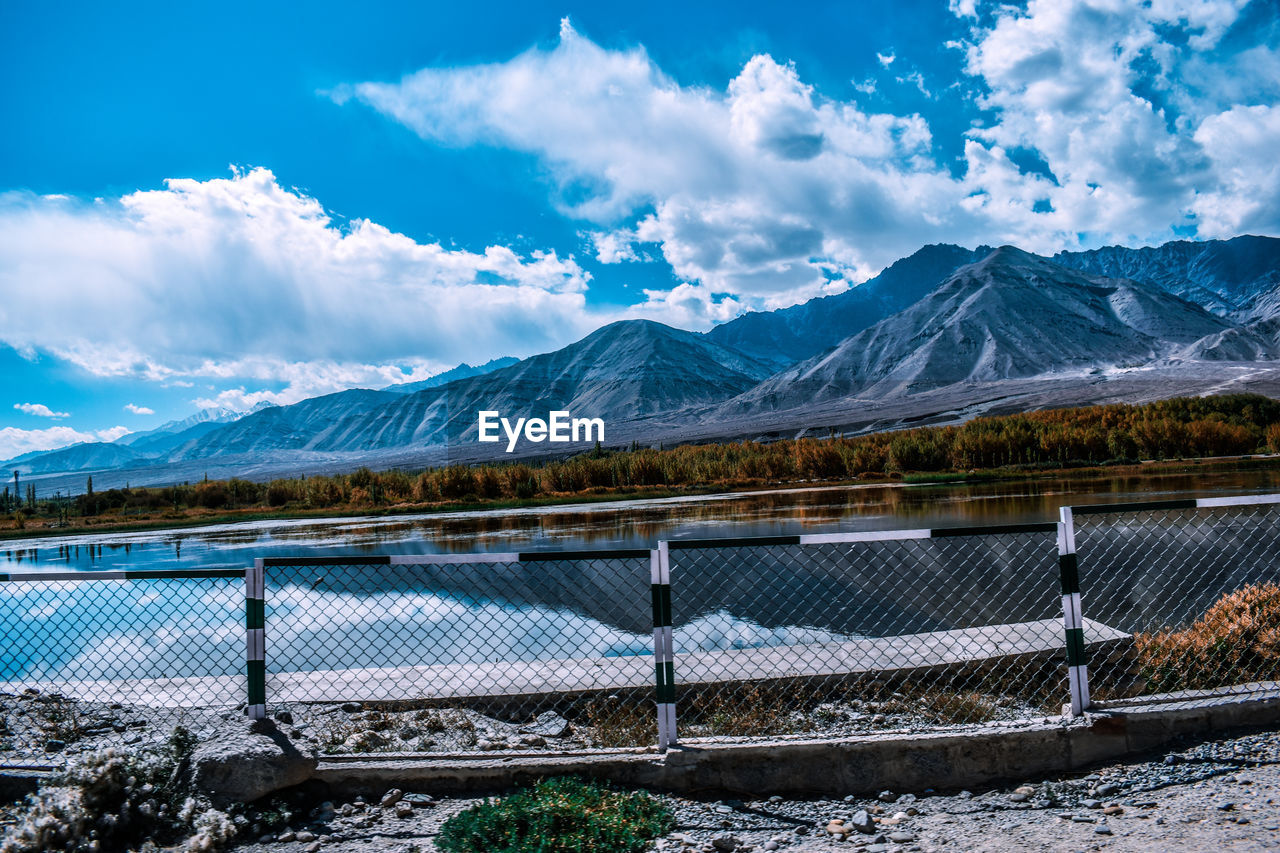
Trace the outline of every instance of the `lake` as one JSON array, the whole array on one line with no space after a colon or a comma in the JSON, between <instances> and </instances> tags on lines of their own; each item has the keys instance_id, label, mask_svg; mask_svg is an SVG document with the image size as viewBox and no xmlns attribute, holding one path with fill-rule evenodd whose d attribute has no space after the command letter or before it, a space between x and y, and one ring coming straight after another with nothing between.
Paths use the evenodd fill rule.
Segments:
<instances>
[{"instance_id":1,"label":"lake","mask_svg":"<svg viewBox=\"0 0 1280 853\"><path fill-rule=\"evenodd\" d=\"M626 502L389 517L264 521L186 529L23 540L0 545L0 571L245 567L258 557L403 555L653 547L657 540L1056 521L1059 505L1280 492L1280 475L1264 470L967 484L819 487ZM641 655L652 653L647 558L416 567L284 567L267 570L269 672ZM1056 554L1052 533L895 543L852 551L846 546L685 552L673 558L677 652L836 642L847 639L1059 618ZM0 678L14 681L228 675L244 669L243 582L232 580L5 583L0 618L9 636L20 638L0 656ZM1169 597L1112 577L1113 620L1147 621ZM1129 560L1147 546L1124 531L1117 541ZM1148 581L1169 592L1167 572ZM1253 532L1242 528L1229 534L1244 542ZM957 593L968 590L966 607L957 607Z\"/></svg>"}]
</instances>

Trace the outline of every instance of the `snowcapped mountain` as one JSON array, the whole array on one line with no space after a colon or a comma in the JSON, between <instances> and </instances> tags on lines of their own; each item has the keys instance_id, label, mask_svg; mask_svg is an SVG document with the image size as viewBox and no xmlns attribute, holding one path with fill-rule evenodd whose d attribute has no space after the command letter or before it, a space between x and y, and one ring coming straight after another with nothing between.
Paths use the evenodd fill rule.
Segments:
<instances>
[{"instance_id":1,"label":"snowcapped mountain","mask_svg":"<svg viewBox=\"0 0 1280 853\"><path fill-rule=\"evenodd\" d=\"M796 407L812 401L852 396L872 398L914 393L965 382L989 382L1109 365L1145 362L1170 354L1176 349L1232 327L1229 322L1160 289L1129 280L1086 275L1006 245L980 261L960 268L923 300L845 340L830 351L786 369L724 405L723 413Z\"/></svg>"},{"instance_id":2,"label":"snowcapped mountain","mask_svg":"<svg viewBox=\"0 0 1280 853\"><path fill-rule=\"evenodd\" d=\"M855 423L849 412L863 412L858 422L882 429L927 418L966 418L999 400L1004 408L1118 399L1106 377L1123 372L1146 399L1232 388L1256 390L1280 394L1280 239L1248 236L1225 241L1179 242L1143 249L1117 247L1040 257L1012 247L927 246L856 288L780 311L751 313L699 335L642 319L612 323L559 350L516 361L500 359L477 368L466 364L428 380L378 390L356 389L244 414L213 410L108 444L81 445L10 461L23 472L43 472L162 466L171 481L215 463L232 472L275 472L432 459L426 451L467 447L472 459L486 452L474 439L480 409L518 417L542 417L556 409L606 420L612 435L643 441L791 434L817 424Z\"/></svg>"}]
</instances>

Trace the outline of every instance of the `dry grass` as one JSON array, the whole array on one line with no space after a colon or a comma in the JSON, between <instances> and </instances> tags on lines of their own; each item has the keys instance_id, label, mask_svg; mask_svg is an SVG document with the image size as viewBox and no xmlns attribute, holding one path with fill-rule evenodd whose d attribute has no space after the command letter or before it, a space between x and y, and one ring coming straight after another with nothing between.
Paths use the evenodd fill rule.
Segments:
<instances>
[{"instance_id":1,"label":"dry grass","mask_svg":"<svg viewBox=\"0 0 1280 853\"><path fill-rule=\"evenodd\" d=\"M1136 634L1135 639L1140 670L1150 692L1201 689L1280 678L1280 587L1272 582L1243 587L1223 596L1187 629Z\"/></svg>"}]
</instances>

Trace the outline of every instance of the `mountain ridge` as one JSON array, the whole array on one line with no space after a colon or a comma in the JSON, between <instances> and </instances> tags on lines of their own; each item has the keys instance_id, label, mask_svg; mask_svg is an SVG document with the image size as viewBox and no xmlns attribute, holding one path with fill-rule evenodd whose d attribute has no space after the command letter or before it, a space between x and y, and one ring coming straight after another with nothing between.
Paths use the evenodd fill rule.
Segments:
<instances>
[{"instance_id":1,"label":"mountain ridge","mask_svg":"<svg viewBox=\"0 0 1280 853\"><path fill-rule=\"evenodd\" d=\"M1010 246L971 249L942 243L924 247L857 288L774 312L747 314L700 334L645 320L617 320L560 349L503 365L501 358L443 383L451 370L425 381L422 388L353 389L243 415L226 423L203 422L170 432L56 456L71 447L29 457L14 467L45 470L56 464L183 465L208 460L237 460L253 471L280 460L411 459L475 443L477 411L484 409L515 417L543 417L553 408L607 420L612 434L643 442L676 435L742 435L748 429L771 435L770 413L789 412L785 423L805 423L806 411L831 423L846 422L853 408L883 406L894 412L911 410L910 399L955 399L961 412L967 395L1015 383L1023 400L1048 399L1025 389L1071 381L1073 399L1088 400L1087 385L1110 372L1149 367L1173 396L1183 387L1201 388L1205 365L1256 365L1280 371L1280 309L1280 243L1279 239L1249 235L1227 241L1179 242L1140 249L1117 247L1044 257ZM541 452L572 452L543 445ZM1098 272L1133 272L1133 278Z\"/></svg>"}]
</instances>

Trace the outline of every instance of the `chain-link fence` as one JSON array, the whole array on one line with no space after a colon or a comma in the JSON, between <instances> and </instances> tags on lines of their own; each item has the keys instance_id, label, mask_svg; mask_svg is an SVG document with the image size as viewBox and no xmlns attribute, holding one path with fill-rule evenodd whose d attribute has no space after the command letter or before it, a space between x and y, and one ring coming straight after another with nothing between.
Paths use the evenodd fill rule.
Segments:
<instances>
[{"instance_id":1,"label":"chain-link fence","mask_svg":"<svg viewBox=\"0 0 1280 853\"><path fill-rule=\"evenodd\" d=\"M727 540L668 542L674 629L674 666L681 739L819 732L834 734L979 722L1060 713L1066 697L1056 524ZM1110 641L1090 628L1088 642Z\"/></svg>"},{"instance_id":2,"label":"chain-link fence","mask_svg":"<svg viewBox=\"0 0 1280 853\"><path fill-rule=\"evenodd\" d=\"M1184 691L1247 692L1251 683L1280 679L1280 502L1280 495L1078 507L1071 508L1078 557L1081 606L1085 616L1124 631L1130 640L1105 652L1088 654L1090 693L1094 700L1111 700Z\"/></svg>"},{"instance_id":3,"label":"chain-link fence","mask_svg":"<svg viewBox=\"0 0 1280 853\"><path fill-rule=\"evenodd\" d=\"M0 575L0 629L4 634L0 664L0 749L11 754L56 754L95 743L163 739L179 723L201 732L232 716L245 701L246 682L244 644L244 573L240 570L37 572Z\"/></svg>"},{"instance_id":4,"label":"chain-link fence","mask_svg":"<svg viewBox=\"0 0 1280 853\"><path fill-rule=\"evenodd\" d=\"M801 735L833 736L1042 717L1100 702L1181 691L1247 692L1254 683L1280 680L1280 495L1063 508L1061 523L663 542L654 550L266 559L245 570L1 573L0 747L15 755L74 749L79 741L152 739L178 723L203 731L241 711L275 719L328 754L550 751L668 746L680 739Z\"/></svg>"},{"instance_id":5,"label":"chain-link fence","mask_svg":"<svg viewBox=\"0 0 1280 853\"><path fill-rule=\"evenodd\" d=\"M328 752L419 752L647 746L656 742L649 550L632 551L314 559L263 560L265 615L265 701L272 711L286 710L296 724L310 729Z\"/></svg>"}]
</instances>

